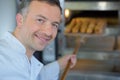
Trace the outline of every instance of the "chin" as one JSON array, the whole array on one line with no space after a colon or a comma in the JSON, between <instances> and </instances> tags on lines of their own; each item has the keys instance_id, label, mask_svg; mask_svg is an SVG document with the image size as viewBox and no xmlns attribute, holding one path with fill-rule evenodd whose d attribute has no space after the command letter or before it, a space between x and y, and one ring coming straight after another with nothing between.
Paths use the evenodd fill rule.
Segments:
<instances>
[{"instance_id":1,"label":"chin","mask_svg":"<svg viewBox=\"0 0 120 80\"><path fill-rule=\"evenodd\" d=\"M36 48L37 51L41 51L45 49L45 46L40 47L42 46Z\"/></svg>"}]
</instances>

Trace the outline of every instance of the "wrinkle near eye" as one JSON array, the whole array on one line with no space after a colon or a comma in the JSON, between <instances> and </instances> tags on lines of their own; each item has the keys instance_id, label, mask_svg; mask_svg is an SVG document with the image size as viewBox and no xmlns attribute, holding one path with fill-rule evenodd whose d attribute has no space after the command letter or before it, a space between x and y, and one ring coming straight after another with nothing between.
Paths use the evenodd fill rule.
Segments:
<instances>
[{"instance_id":1,"label":"wrinkle near eye","mask_svg":"<svg viewBox=\"0 0 120 80\"><path fill-rule=\"evenodd\" d=\"M57 30L59 25L55 23L51 24L53 25L53 27L57 28Z\"/></svg>"}]
</instances>

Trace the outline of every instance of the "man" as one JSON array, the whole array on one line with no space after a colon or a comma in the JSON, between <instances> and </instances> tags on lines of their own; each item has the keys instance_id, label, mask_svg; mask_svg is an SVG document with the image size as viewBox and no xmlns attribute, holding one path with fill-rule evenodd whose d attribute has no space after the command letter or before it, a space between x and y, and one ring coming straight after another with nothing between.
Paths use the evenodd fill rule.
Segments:
<instances>
[{"instance_id":1,"label":"man","mask_svg":"<svg viewBox=\"0 0 120 80\"><path fill-rule=\"evenodd\" d=\"M51 41L55 39L59 25L61 21L61 9L60 4L58 0L30 0L29 2L25 3L23 7L21 8L19 12L16 16L16 19L17 25L13 33L8 32L1 37L0 42L0 80L58 80L60 70L63 70L67 64L67 63L70 59L72 63L71 68L75 65L76 61L76 56L74 55L68 55L54 62L47 65L43 66L43 64L38 61L33 55L34 52L43 50Z\"/></svg>"}]
</instances>

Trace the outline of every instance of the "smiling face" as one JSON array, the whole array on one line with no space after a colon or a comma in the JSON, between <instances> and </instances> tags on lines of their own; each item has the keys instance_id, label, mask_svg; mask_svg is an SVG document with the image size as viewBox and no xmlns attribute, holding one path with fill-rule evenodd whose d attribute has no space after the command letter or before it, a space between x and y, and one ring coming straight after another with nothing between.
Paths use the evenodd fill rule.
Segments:
<instances>
[{"instance_id":1,"label":"smiling face","mask_svg":"<svg viewBox=\"0 0 120 80\"><path fill-rule=\"evenodd\" d=\"M46 45L48 45L51 41L55 39L57 33L58 27L60 23L61 18L61 14L60 10L57 6L53 5L50 5L44 2L34 1L32 1L29 7L29 10L25 18L20 14L19 13L16 17L17 21L17 26L15 31L14 34L26 48L29 51L34 51L39 50L39 51L44 49Z\"/></svg>"}]
</instances>

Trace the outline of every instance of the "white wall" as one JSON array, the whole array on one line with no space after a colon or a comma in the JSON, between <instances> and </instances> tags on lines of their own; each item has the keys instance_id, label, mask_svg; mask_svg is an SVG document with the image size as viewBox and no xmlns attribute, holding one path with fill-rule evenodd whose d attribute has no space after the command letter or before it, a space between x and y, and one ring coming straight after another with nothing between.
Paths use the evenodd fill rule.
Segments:
<instances>
[{"instance_id":1,"label":"white wall","mask_svg":"<svg viewBox=\"0 0 120 80\"><path fill-rule=\"evenodd\" d=\"M6 31L13 31L13 29L14 29L16 25L15 18L17 10L17 7L16 0L0 0L0 36Z\"/></svg>"}]
</instances>

